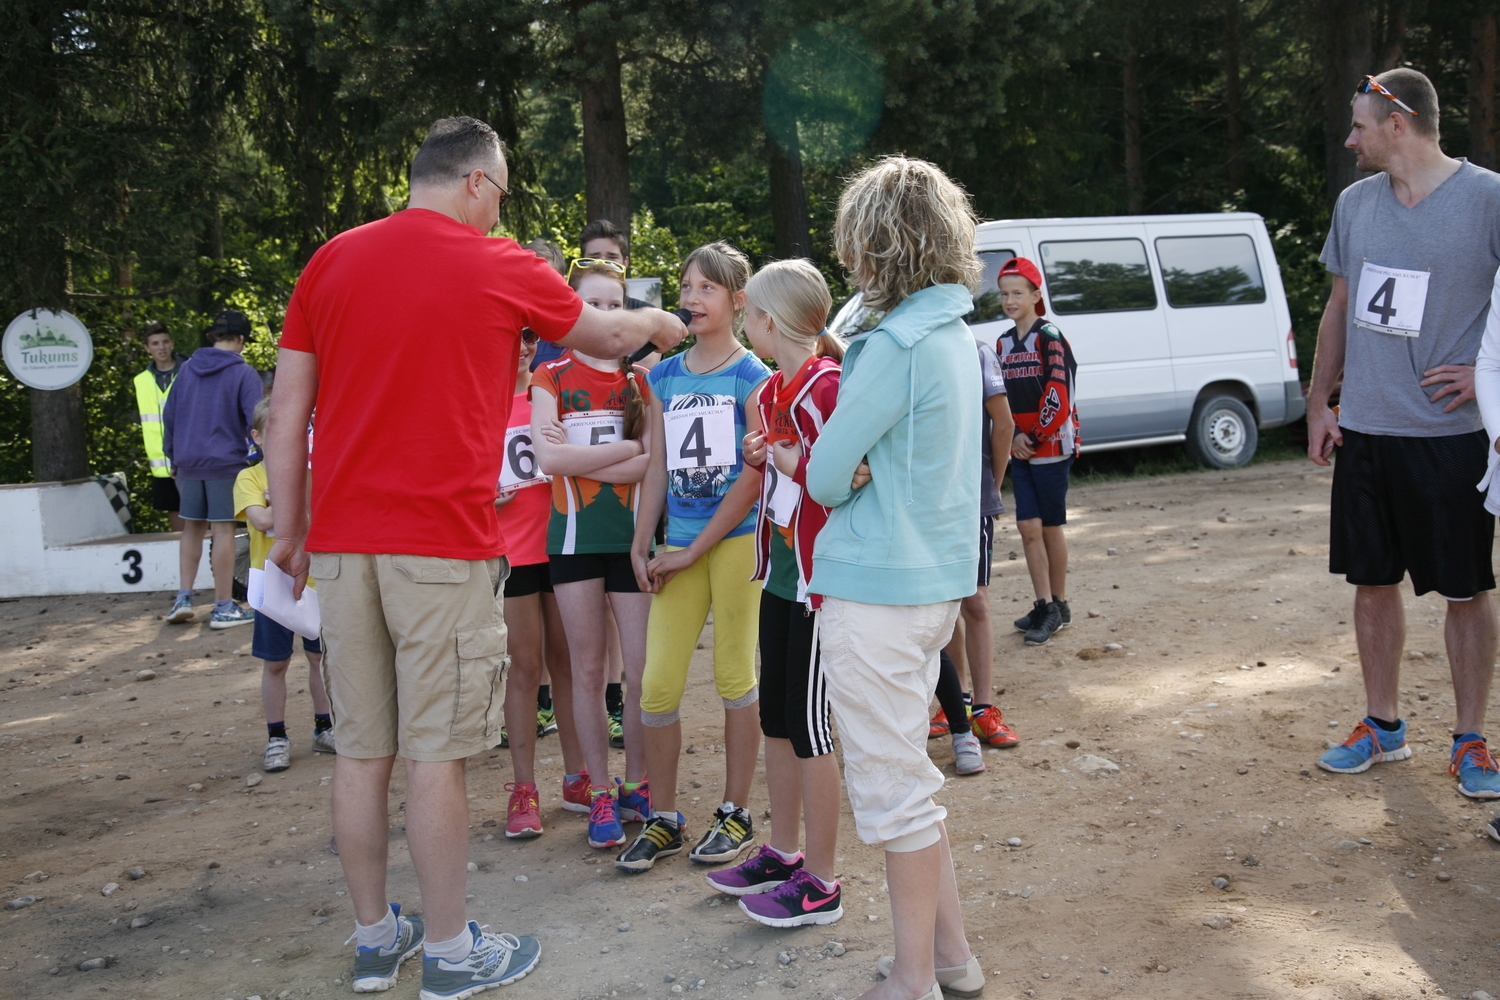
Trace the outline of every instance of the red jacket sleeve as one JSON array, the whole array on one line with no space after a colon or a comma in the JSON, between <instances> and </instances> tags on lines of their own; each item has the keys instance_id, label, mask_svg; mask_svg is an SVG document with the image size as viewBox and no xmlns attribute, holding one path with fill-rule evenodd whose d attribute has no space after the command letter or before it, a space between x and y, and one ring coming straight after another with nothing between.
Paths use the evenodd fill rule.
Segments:
<instances>
[{"instance_id":1,"label":"red jacket sleeve","mask_svg":"<svg viewBox=\"0 0 1500 1000\"><path fill-rule=\"evenodd\" d=\"M1044 331L1041 336L1042 357L1045 382L1039 406L1036 433L1037 439L1054 440L1059 436L1066 422L1071 418L1072 406L1065 346L1061 337Z\"/></svg>"}]
</instances>

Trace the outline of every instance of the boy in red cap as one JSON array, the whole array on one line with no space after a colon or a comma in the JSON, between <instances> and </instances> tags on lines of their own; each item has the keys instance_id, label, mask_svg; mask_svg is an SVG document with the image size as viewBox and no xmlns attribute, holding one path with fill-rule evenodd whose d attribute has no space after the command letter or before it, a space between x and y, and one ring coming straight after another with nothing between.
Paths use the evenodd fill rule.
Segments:
<instances>
[{"instance_id":1,"label":"boy in red cap","mask_svg":"<svg viewBox=\"0 0 1500 1000\"><path fill-rule=\"evenodd\" d=\"M1032 611L1014 623L1029 645L1046 645L1054 633L1072 622L1066 595L1067 548L1063 533L1070 468L1079 450L1079 428L1074 397L1076 363L1070 345L1055 326L1041 318L1046 309L1041 295L1042 276L1035 263L1025 258L1014 258L1001 267L997 280L1003 312L1017 324L996 343L1015 425L1011 469L1018 527L1036 597Z\"/></svg>"}]
</instances>

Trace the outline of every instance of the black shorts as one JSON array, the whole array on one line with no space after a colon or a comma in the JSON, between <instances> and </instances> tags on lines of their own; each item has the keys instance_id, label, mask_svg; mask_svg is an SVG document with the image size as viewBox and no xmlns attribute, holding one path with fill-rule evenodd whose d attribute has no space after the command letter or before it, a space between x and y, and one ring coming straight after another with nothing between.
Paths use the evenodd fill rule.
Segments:
<instances>
[{"instance_id":1,"label":"black shorts","mask_svg":"<svg viewBox=\"0 0 1500 1000\"><path fill-rule=\"evenodd\" d=\"M1427 438L1374 435L1343 429L1343 445L1337 449L1331 499L1330 572L1344 575L1349 583L1362 586L1398 585L1408 572L1417 596L1434 590L1446 598L1465 599L1496 587L1491 557L1495 518L1484 509L1485 495L1475 488L1486 472L1489 442L1485 432Z\"/></svg>"},{"instance_id":2,"label":"black shorts","mask_svg":"<svg viewBox=\"0 0 1500 1000\"><path fill-rule=\"evenodd\" d=\"M817 612L809 613L804 603L786 600L767 591L762 591L759 612L759 638L761 661L759 710L762 732L768 738L789 739L798 758L807 759L831 753L833 746L830 724L830 706L817 647Z\"/></svg>"},{"instance_id":3,"label":"black shorts","mask_svg":"<svg viewBox=\"0 0 1500 1000\"><path fill-rule=\"evenodd\" d=\"M151 493L150 502L152 507L161 512L175 513L180 510L180 498L176 482L173 478L151 476Z\"/></svg>"},{"instance_id":4,"label":"black shorts","mask_svg":"<svg viewBox=\"0 0 1500 1000\"><path fill-rule=\"evenodd\" d=\"M1066 524L1066 502L1072 458L1061 461L1039 463L1023 460L1013 460L1009 466L1014 494L1017 522L1040 519L1043 527L1058 527Z\"/></svg>"},{"instance_id":5,"label":"black shorts","mask_svg":"<svg viewBox=\"0 0 1500 1000\"><path fill-rule=\"evenodd\" d=\"M505 582L503 594L504 598L517 598L540 593L552 593L553 589L548 562L521 566L512 566Z\"/></svg>"},{"instance_id":6,"label":"black shorts","mask_svg":"<svg viewBox=\"0 0 1500 1000\"><path fill-rule=\"evenodd\" d=\"M989 586L991 575L991 564L993 556L993 541L994 515L980 515L980 546L977 587L985 587Z\"/></svg>"},{"instance_id":7,"label":"black shorts","mask_svg":"<svg viewBox=\"0 0 1500 1000\"><path fill-rule=\"evenodd\" d=\"M630 552L562 555L549 555L551 584L554 586L603 578L606 592L615 593L640 593L632 566Z\"/></svg>"}]
</instances>

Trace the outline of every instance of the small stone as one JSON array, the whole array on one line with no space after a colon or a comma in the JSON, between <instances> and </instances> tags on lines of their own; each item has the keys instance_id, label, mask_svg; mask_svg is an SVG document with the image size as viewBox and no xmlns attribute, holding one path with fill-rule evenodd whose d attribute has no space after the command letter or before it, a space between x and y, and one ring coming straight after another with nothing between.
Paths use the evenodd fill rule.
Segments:
<instances>
[{"instance_id":1,"label":"small stone","mask_svg":"<svg viewBox=\"0 0 1500 1000\"><path fill-rule=\"evenodd\" d=\"M313 921L313 926L320 926L331 921L332 918L327 916L318 916Z\"/></svg>"},{"instance_id":2,"label":"small stone","mask_svg":"<svg viewBox=\"0 0 1500 1000\"><path fill-rule=\"evenodd\" d=\"M1017 837L1011 837L1006 840L1007 846L1016 847L1022 846L1023 842L1021 838Z\"/></svg>"},{"instance_id":3,"label":"small stone","mask_svg":"<svg viewBox=\"0 0 1500 1000\"><path fill-rule=\"evenodd\" d=\"M79 963L77 967L80 971L88 972L106 968L111 964L114 956L100 956L85 960Z\"/></svg>"},{"instance_id":4,"label":"small stone","mask_svg":"<svg viewBox=\"0 0 1500 1000\"><path fill-rule=\"evenodd\" d=\"M514 881L520 883L524 883L529 881L528 876L524 875L518 875L514 877Z\"/></svg>"},{"instance_id":5,"label":"small stone","mask_svg":"<svg viewBox=\"0 0 1500 1000\"><path fill-rule=\"evenodd\" d=\"M603 946L599 949L601 954L609 954L610 950L609 946Z\"/></svg>"},{"instance_id":6,"label":"small stone","mask_svg":"<svg viewBox=\"0 0 1500 1000\"><path fill-rule=\"evenodd\" d=\"M114 780L130 780L131 776L126 773L117 773Z\"/></svg>"},{"instance_id":7,"label":"small stone","mask_svg":"<svg viewBox=\"0 0 1500 1000\"><path fill-rule=\"evenodd\" d=\"M1232 922L1226 915L1220 914L1216 914L1203 921L1203 925L1215 930L1224 930L1229 928Z\"/></svg>"},{"instance_id":8,"label":"small stone","mask_svg":"<svg viewBox=\"0 0 1500 1000\"><path fill-rule=\"evenodd\" d=\"M476 862L471 861L467 863L466 868L468 872L478 872L478 866Z\"/></svg>"},{"instance_id":9,"label":"small stone","mask_svg":"<svg viewBox=\"0 0 1500 1000\"><path fill-rule=\"evenodd\" d=\"M155 671L149 668L138 671L135 676L135 681L148 681L156 679L157 675Z\"/></svg>"},{"instance_id":10,"label":"small stone","mask_svg":"<svg viewBox=\"0 0 1500 1000\"><path fill-rule=\"evenodd\" d=\"M617 924L617 932L624 933L630 931L631 925L627 922Z\"/></svg>"},{"instance_id":11,"label":"small stone","mask_svg":"<svg viewBox=\"0 0 1500 1000\"><path fill-rule=\"evenodd\" d=\"M1357 839L1359 844L1368 846L1372 844L1371 840L1367 838L1362 837Z\"/></svg>"},{"instance_id":12,"label":"small stone","mask_svg":"<svg viewBox=\"0 0 1500 1000\"><path fill-rule=\"evenodd\" d=\"M1081 746L1080 741L1074 739L1066 740L1064 746L1070 749L1077 749Z\"/></svg>"},{"instance_id":13,"label":"small stone","mask_svg":"<svg viewBox=\"0 0 1500 1000\"><path fill-rule=\"evenodd\" d=\"M1242 860L1242 865L1248 867L1256 867L1260 865L1260 860L1255 856L1251 855Z\"/></svg>"},{"instance_id":14,"label":"small stone","mask_svg":"<svg viewBox=\"0 0 1500 1000\"><path fill-rule=\"evenodd\" d=\"M1480 989L1482 990L1475 990L1469 994L1469 1000L1495 1000L1487 991Z\"/></svg>"},{"instance_id":15,"label":"small stone","mask_svg":"<svg viewBox=\"0 0 1500 1000\"><path fill-rule=\"evenodd\" d=\"M104 885L101 890L101 895L108 897L118 890L120 884L113 882L109 882Z\"/></svg>"},{"instance_id":16,"label":"small stone","mask_svg":"<svg viewBox=\"0 0 1500 1000\"><path fill-rule=\"evenodd\" d=\"M793 960L793 956L786 952L782 952L777 955L777 962L783 966L789 965Z\"/></svg>"},{"instance_id":17,"label":"small stone","mask_svg":"<svg viewBox=\"0 0 1500 1000\"><path fill-rule=\"evenodd\" d=\"M1246 664L1239 665L1239 669L1243 671L1249 671L1253 669L1250 665Z\"/></svg>"},{"instance_id":18,"label":"small stone","mask_svg":"<svg viewBox=\"0 0 1500 1000\"><path fill-rule=\"evenodd\" d=\"M264 779L262 775L258 773L251 773L246 780L246 787L252 788L261 784Z\"/></svg>"},{"instance_id":19,"label":"small stone","mask_svg":"<svg viewBox=\"0 0 1500 1000\"><path fill-rule=\"evenodd\" d=\"M669 984L675 982L676 978L677 978L675 974L669 973L663 977L663 982Z\"/></svg>"},{"instance_id":20,"label":"small stone","mask_svg":"<svg viewBox=\"0 0 1500 1000\"><path fill-rule=\"evenodd\" d=\"M1452 880L1452 875L1445 871L1439 871L1436 876L1437 881L1446 883Z\"/></svg>"},{"instance_id":21,"label":"small stone","mask_svg":"<svg viewBox=\"0 0 1500 1000\"><path fill-rule=\"evenodd\" d=\"M1090 618L1097 618L1101 617L1100 612L1093 610L1089 610L1086 615Z\"/></svg>"},{"instance_id":22,"label":"small stone","mask_svg":"<svg viewBox=\"0 0 1500 1000\"><path fill-rule=\"evenodd\" d=\"M130 926L132 930L145 928L151 926L154 921L150 916L142 915L132 919Z\"/></svg>"},{"instance_id":23,"label":"small stone","mask_svg":"<svg viewBox=\"0 0 1500 1000\"><path fill-rule=\"evenodd\" d=\"M1101 966L1098 971L1102 974L1108 974L1110 970L1106 966Z\"/></svg>"},{"instance_id":24,"label":"small stone","mask_svg":"<svg viewBox=\"0 0 1500 1000\"><path fill-rule=\"evenodd\" d=\"M782 982L783 988L792 989L797 988L798 984L795 980L787 979Z\"/></svg>"},{"instance_id":25,"label":"small stone","mask_svg":"<svg viewBox=\"0 0 1500 1000\"><path fill-rule=\"evenodd\" d=\"M1114 556L1118 555L1118 550L1115 548L1107 548L1106 552L1107 556Z\"/></svg>"},{"instance_id":26,"label":"small stone","mask_svg":"<svg viewBox=\"0 0 1500 1000\"><path fill-rule=\"evenodd\" d=\"M188 785L187 790L191 792L202 792L204 789L204 784L195 782Z\"/></svg>"},{"instance_id":27,"label":"small stone","mask_svg":"<svg viewBox=\"0 0 1500 1000\"><path fill-rule=\"evenodd\" d=\"M1169 971L1167 966L1163 965L1159 965L1155 968L1158 973L1165 973Z\"/></svg>"},{"instance_id":28,"label":"small stone","mask_svg":"<svg viewBox=\"0 0 1500 1000\"><path fill-rule=\"evenodd\" d=\"M7 910L20 910L34 905L39 899L33 895L23 895L7 902L6 907Z\"/></svg>"},{"instance_id":29,"label":"small stone","mask_svg":"<svg viewBox=\"0 0 1500 1000\"><path fill-rule=\"evenodd\" d=\"M207 865L207 869L216 869L221 867L221 863L216 860L211 860Z\"/></svg>"},{"instance_id":30,"label":"small stone","mask_svg":"<svg viewBox=\"0 0 1500 1000\"><path fill-rule=\"evenodd\" d=\"M878 922L879 916L871 913L868 917L869 922Z\"/></svg>"},{"instance_id":31,"label":"small stone","mask_svg":"<svg viewBox=\"0 0 1500 1000\"><path fill-rule=\"evenodd\" d=\"M1310 770L1306 768L1299 769L1299 775L1303 777L1310 777Z\"/></svg>"},{"instance_id":32,"label":"small stone","mask_svg":"<svg viewBox=\"0 0 1500 1000\"><path fill-rule=\"evenodd\" d=\"M1236 773L1240 775L1245 775L1249 773L1249 768L1242 766L1236 769Z\"/></svg>"},{"instance_id":33,"label":"small stone","mask_svg":"<svg viewBox=\"0 0 1500 1000\"><path fill-rule=\"evenodd\" d=\"M1050 973L1045 972L1041 974L1041 978L1045 980L1051 977Z\"/></svg>"},{"instance_id":34,"label":"small stone","mask_svg":"<svg viewBox=\"0 0 1500 1000\"><path fill-rule=\"evenodd\" d=\"M1220 523L1227 523L1228 517L1226 514L1219 514L1216 519Z\"/></svg>"},{"instance_id":35,"label":"small stone","mask_svg":"<svg viewBox=\"0 0 1500 1000\"><path fill-rule=\"evenodd\" d=\"M1297 554L1295 548L1289 548L1287 555L1290 556L1296 556Z\"/></svg>"},{"instance_id":36,"label":"small stone","mask_svg":"<svg viewBox=\"0 0 1500 1000\"><path fill-rule=\"evenodd\" d=\"M674 984L670 987L670 991L675 994L681 994L683 991L683 986L680 984Z\"/></svg>"},{"instance_id":37,"label":"small stone","mask_svg":"<svg viewBox=\"0 0 1500 1000\"><path fill-rule=\"evenodd\" d=\"M139 905L139 900L135 899L132 899L123 904L122 909L123 911L128 912L135 910Z\"/></svg>"},{"instance_id":38,"label":"small stone","mask_svg":"<svg viewBox=\"0 0 1500 1000\"><path fill-rule=\"evenodd\" d=\"M846 954L846 947L840 942L832 942L828 949L830 954L834 957L841 957Z\"/></svg>"},{"instance_id":39,"label":"small stone","mask_svg":"<svg viewBox=\"0 0 1500 1000\"><path fill-rule=\"evenodd\" d=\"M1118 651L1123 649L1123 645L1116 642L1113 642L1105 644L1104 649L1107 651Z\"/></svg>"},{"instance_id":40,"label":"small stone","mask_svg":"<svg viewBox=\"0 0 1500 1000\"><path fill-rule=\"evenodd\" d=\"M1226 890L1230 887L1230 883L1228 879L1221 876L1212 879L1212 885L1216 888L1222 890Z\"/></svg>"},{"instance_id":41,"label":"small stone","mask_svg":"<svg viewBox=\"0 0 1500 1000\"><path fill-rule=\"evenodd\" d=\"M130 880L139 880L145 877L146 873L144 869L138 866L130 869L128 873Z\"/></svg>"}]
</instances>

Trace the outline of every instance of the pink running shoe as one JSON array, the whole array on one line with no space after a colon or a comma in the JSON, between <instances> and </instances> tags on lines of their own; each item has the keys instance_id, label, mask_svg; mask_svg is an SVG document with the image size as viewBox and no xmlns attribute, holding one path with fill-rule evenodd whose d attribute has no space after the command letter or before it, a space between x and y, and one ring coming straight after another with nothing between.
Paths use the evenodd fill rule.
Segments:
<instances>
[{"instance_id":1,"label":"pink running shoe","mask_svg":"<svg viewBox=\"0 0 1500 1000\"><path fill-rule=\"evenodd\" d=\"M590 794L591 784L589 772L585 770L574 776L563 776L563 810L582 813L589 813L592 804Z\"/></svg>"},{"instance_id":2,"label":"pink running shoe","mask_svg":"<svg viewBox=\"0 0 1500 1000\"><path fill-rule=\"evenodd\" d=\"M535 783L509 783L504 786L510 793L506 831L506 837L514 839L539 837L543 831L539 808L539 794Z\"/></svg>"}]
</instances>

